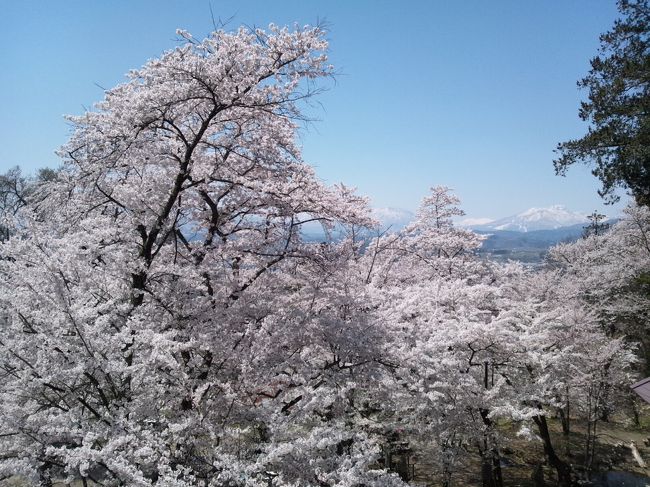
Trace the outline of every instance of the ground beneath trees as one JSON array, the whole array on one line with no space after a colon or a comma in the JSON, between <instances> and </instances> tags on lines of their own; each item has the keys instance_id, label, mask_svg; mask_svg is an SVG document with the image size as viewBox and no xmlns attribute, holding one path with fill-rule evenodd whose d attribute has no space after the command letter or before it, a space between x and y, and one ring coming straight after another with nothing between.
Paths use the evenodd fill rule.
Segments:
<instances>
[{"instance_id":1,"label":"ground beneath trees","mask_svg":"<svg viewBox=\"0 0 650 487\"><path fill-rule=\"evenodd\" d=\"M618 422L598 423L597 451L594 468L601 475L591 475L591 482L599 487L642 487L647 484L641 478L646 477L650 487L650 468L640 468L628 446L633 440L643 458L650 467L650 447L645 446L644 441L650 437L650 415L643 418L641 427L637 428ZM504 483L506 487L535 487L532 476L535 466L545 458L541 440L533 441L518 439L505 439L502 443L503 460L502 464ZM568 438L562 434L559 421L549 420L557 453L567 460L579 471L583 471L586 428L584 423L572 422L572 433ZM477 454L469 453L458 466L457 471L453 478L453 485L466 487L481 486L480 469L480 460ZM441 486L435 467L426 459L431 457L424 447L415 457L415 478L410 484L425 487ZM546 485L551 487L556 485L555 472L545 464L543 468ZM518 429L517 425L503 424L503 432L513 437ZM606 472L614 472L605 480Z\"/></svg>"}]
</instances>

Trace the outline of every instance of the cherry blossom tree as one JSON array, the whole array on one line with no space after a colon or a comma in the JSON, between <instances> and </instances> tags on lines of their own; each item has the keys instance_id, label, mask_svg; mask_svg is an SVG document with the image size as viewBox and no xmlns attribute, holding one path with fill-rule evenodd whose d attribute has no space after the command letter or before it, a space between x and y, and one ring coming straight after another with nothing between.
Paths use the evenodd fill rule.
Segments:
<instances>
[{"instance_id":1,"label":"cherry blossom tree","mask_svg":"<svg viewBox=\"0 0 650 487\"><path fill-rule=\"evenodd\" d=\"M370 244L364 257L367 262L369 281L374 293L380 294L381 311L391 338L390 354L397 367L392 407L396 409L394 427L408 427L419 441L427 443L436 452L431 460L437 465L445 486L451 485L454 472L462 468L464 451L470 450L479 454L482 462L481 476L485 485L502 485L503 480L500 468L499 437L492 411L494 407L509 401L508 384L495 372L506 364L511 331L500 321L499 269L479 260L474 251L480 246L481 238L472 232L455 228L451 218L464 214L458 206L459 200L447 187L437 186L424 198L416 219L402 234L382 236Z\"/></svg>"},{"instance_id":2,"label":"cherry blossom tree","mask_svg":"<svg viewBox=\"0 0 650 487\"><path fill-rule=\"evenodd\" d=\"M644 373L650 373L650 344L648 340L647 322L649 305L647 287L647 277L650 273L650 215L646 208L633 205L625 209L622 219L603 235L594 235L574 243L558 245L550 251L550 264L561 271L569 279L573 280L577 287L575 291L594 311L610 336L625 336L638 344Z\"/></svg>"},{"instance_id":3,"label":"cherry blossom tree","mask_svg":"<svg viewBox=\"0 0 650 487\"><path fill-rule=\"evenodd\" d=\"M524 274L512 284L513 306L508 314L517 330L516 339L517 354L508 377L516 392L509 411L504 411L517 421L532 421L542 441L548 462L556 471L559 485L574 485L576 475L568 461L561 457L550 434L547 418L558 410L564 411L568 422L569 412L586 419L589 427L595 424L594 416L604 404L603 390L628 381L634 357L631 349L623 340L607 336L600 325L596 315L580 298L573 279L566 279L554 269Z\"/></svg>"},{"instance_id":4,"label":"cherry blossom tree","mask_svg":"<svg viewBox=\"0 0 650 487\"><path fill-rule=\"evenodd\" d=\"M56 179L56 170L45 168L40 169L35 177L28 177L24 175L20 167L17 166L12 168L0 175L0 242L7 239L13 234L13 228L17 223L16 219L20 209L27 205L29 201L34 201L38 199L39 195L39 187L42 183Z\"/></svg>"},{"instance_id":5,"label":"cherry blossom tree","mask_svg":"<svg viewBox=\"0 0 650 487\"><path fill-rule=\"evenodd\" d=\"M556 265L544 270L528 269L518 265L481 262L472 252L481 240L470 232L454 229L449 217L462 214L448 188L438 187L424 201L416 220L403 235L385 235L370 245L366 256L373 270L372 285L385 296L383 312L393 341L392 348L401 386L394 400L403 421L410 424L414 435L433 443L440 475L445 485L451 485L454 471L463 468L463 455L467 452L476 452L481 457L483 486L502 485L503 475L500 469L500 445L504 434L497 426L500 418L519 423L526 432L529 421L536 428L547 458L562 485L572 485L576 474L556 450L546 418L570 403L573 414L586 419L590 433L589 454L585 456L586 469L590 468L597 417L608 402L606 394L631 380L632 349L622 337L608 334L598 311L585 296L585 280ZM589 281L599 292L606 293L601 282L594 277ZM631 276L635 271L623 271L631 262L617 270ZM599 260L587 260L589 266L598 267Z\"/></svg>"},{"instance_id":6,"label":"cherry blossom tree","mask_svg":"<svg viewBox=\"0 0 650 487\"><path fill-rule=\"evenodd\" d=\"M217 31L201 42L181 31L186 43L130 73L128 81L109 91L94 111L69 119L76 129L61 153L65 165L55 180L42 187L42 198L22 211L19 233L2 246L0 305L5 320L0 331L1 397L0 434L0 475L21 475L47 486L53 476L103 481L107 485L226 486L311 485L399 485L399 478L372 467L380 452L376 436L355 423L355 386L375 376L381 334L375 331L376 322L363 311L364 293L349 286L343 250L334 245L307 245L301 240L301 225L316 220L324 226L372 224L365 201L343 186L325 187L302 160L294 135L302 118L299 102L317 92L316 80L330 75L323 31L316 27L291 30L271 26L269 31L241 29L233 33Z\"/></svg>"},{"instance_id":7,"label":"cherry blossom tree","mask_svg":"<svg viewBox=\"0 0 650 487\"><path fill-rule=\"evenodd\" d=\"M451 218L465 215L464 211L459 207L460 199L452 193L450 188L443 186L436 186L431 188L431 193L424 198L418 211L414 222L406 228L408 247L407 251L412 254L421 264L430 267L432 274L437 276L457 273L466 274L475 271L468 268L478 262L474 253L481 245L482 237L471 231L455 227Z\"/></svg>"}]
</instances>

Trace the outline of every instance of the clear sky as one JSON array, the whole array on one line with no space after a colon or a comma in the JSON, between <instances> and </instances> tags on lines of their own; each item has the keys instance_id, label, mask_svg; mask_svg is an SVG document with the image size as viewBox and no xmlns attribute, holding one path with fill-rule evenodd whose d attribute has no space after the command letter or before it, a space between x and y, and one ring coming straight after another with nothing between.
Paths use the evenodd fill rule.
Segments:
<instances>
[{"instance_id":1,"label":"clear sky","mask_svg":"<svg viewBox=\"0 0 650 487\"><path fill-rule=\"evenodd\" d=\"M499 218L533 207L563 204L574 210L590 212L597 209L611 215L620 208L603 207L596 193L599 184L586 167L574 167L564 179L553 174L553 150L558 142L584 134L585 127L577 115L581 96L575 82L588 72L590 58L597 53L599 34L609 29L617 14L614 0L483 1L409 0L242 0L238 1L124 0L102 1L76 0L3 0L0 25L4 40L0 55L0 172L16 164L32 172L38 167L59 165L54 151L65 142L70 130L61 116L80 113L104 96L101 87L109 88L122 81L124 73L177 44L175 30L180 27L201 38L212 29L210 2L216 19L231 19L226 27L279 25L312 24L326 19L329 27L330 59L340 74L318 101L323 105L314 112L320 120L308 126L301 135L305 159L315 167L319 176L329 183L342 181L370 197L374 206L415 209L432 184L450 185L462 199L467 216Z\"/></svg>"}]
</instances>

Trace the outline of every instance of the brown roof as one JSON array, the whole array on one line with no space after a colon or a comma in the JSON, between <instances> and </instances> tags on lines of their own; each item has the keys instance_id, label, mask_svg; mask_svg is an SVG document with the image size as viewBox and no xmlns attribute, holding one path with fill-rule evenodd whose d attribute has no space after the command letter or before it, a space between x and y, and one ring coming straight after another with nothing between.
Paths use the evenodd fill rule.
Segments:
<instances>
[{"instance_id":1,"label":"brown roof","mask_svg":"<svg viewBox=\"0 0 650 487\"><path fill-rule=\"evenodd\" d=\"M631 386L632 390L633 390L647 402L650 403L650 376L636 383Z\"/></svg>"}]
</instances>

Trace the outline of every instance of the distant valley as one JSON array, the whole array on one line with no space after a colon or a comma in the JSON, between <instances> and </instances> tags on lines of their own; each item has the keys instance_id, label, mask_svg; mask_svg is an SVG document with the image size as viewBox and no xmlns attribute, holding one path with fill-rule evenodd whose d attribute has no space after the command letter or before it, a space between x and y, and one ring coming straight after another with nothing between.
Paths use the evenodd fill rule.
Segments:
<instances>
[{"instance_id":1,"label":"distant valley","mask_svg":"<svg viewBox=\"0 0 650 487\"><path fill-rule=\"evenodd\" d=\"M561 242L569 242L577 240L583 235L585 224L578 224L549 230L535 230L526 232L520 231L498 230L489 231L483 230L474 230L478 233L488 236L479 250L480 254L499 260L516 260L527 263L537 263L542 261L549 248Z\"/></svg>"}]
</instances>

